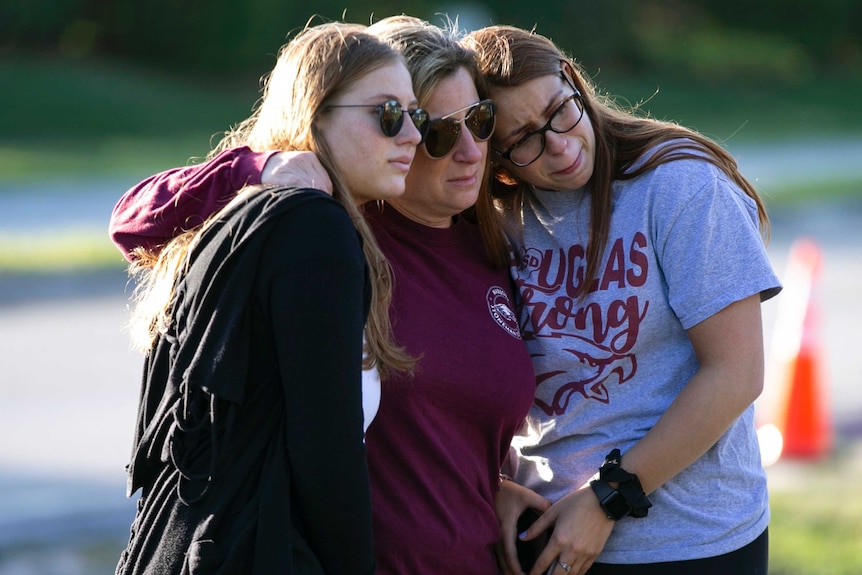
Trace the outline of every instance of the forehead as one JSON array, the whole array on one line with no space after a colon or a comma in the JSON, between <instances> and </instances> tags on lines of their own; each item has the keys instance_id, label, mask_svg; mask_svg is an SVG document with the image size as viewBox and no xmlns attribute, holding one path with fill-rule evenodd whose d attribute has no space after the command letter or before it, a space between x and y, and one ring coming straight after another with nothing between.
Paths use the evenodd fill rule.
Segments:
<instances>
[{"instance_id":1,"label":"forehead","mask_svg":"<svg viewBox=\"0 0 862 575\"><path fill-rule=\"evenodd\" d=\"M430 93L428 100L420 105L427 110L432 118L439 118L474 103L479 100L477 89L469 72L464 68L459 68L456 72L441 79Z\"/></svg>"},{"instance_id":2,"label":"forehead","mask_svg":"<svg viewBox=\"0 0 862 575\"><path fill-rule=\"evenodd\" d=\"M410 74L404 63L399 60L394 60L372 70L358 79L346 88L337 100L341 103L350 100L354 103L378 103L384 99L395 99L404 105L415 101Z\"/></svg>"},{"instance_id":3,"label":"forehead","mask_svg":"<svg viewBox=\"0 0 862 575\"><path fill-rule=\"evenodd\" d=\"M491 96L498 104L496 137L503 139L514 132L532 127L539 127L547 121L547 117L553 110L554 105L559 102L564 93L564 87L563 82L559 74L549 74L532 79L517 86L497 88L492 89Z\"/></svg>"}]
</instances>

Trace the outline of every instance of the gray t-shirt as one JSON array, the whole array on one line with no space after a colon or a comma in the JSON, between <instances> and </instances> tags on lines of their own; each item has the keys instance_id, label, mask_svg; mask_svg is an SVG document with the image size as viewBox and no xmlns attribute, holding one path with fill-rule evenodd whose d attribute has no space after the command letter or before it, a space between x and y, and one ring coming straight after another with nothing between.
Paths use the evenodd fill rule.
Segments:
<instances>
[{"instance_id":1,"label":"gray t-shirt","mask_svg":"<svg viewBox=\"0 0 862 575\"><path fill-rule=\"evenodd\" d=\"M597 281L584 300L578 301L583 280L590 207L589 194L583 190L550 192L538 191L524 202L523 268L512 270L518 286L520 321L537 376L536 398L523 430L512 442L518 457L513 466L514 479L554 501L587 482L613 447L625 452L649 431L699 367L685 331L736 301L760 292L763 301L777 294L781 287L772 269L758 230L756 204L717 168L702 160L672 160L631 181L616 182L609 238ZM615 563L645 563L703 558L730 552L751 542L766 529L769 518L766 478L760 459L751 406L705 455L649 496L654 505L645 519L624 518L617 523L598 562Z\"/></svg>"}]
</instances>

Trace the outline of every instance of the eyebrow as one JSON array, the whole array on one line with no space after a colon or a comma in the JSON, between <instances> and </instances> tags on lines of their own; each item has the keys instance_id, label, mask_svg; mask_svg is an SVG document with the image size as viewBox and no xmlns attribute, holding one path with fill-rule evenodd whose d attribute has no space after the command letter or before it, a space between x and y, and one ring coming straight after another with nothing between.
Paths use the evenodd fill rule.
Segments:
<instances>
[{"instance_id":1,"label":"eyebrow","mask_svg":"<svg viewBox=\"0 0 862 575\"><path fill-rule=\"evenodd\" d=\"M379 95L379 98L383 98L383 101L395 100L403 105L407 109L413 106L418 106L418 99L415 98L405 103L402 103L400 98L391 93L389 94L383 94Z\"/></svg>"},{"instance_id":2,"label":"eyebrow","mask_svg":"<svg viewBox=\"0 0 862 575\"><path fill-rule=\"evenodd\" d=\"M556 93L550 103L542 113L541 117L546 118L555 111L559 104L561 90ZM518 127L513 130L503 138L501 138L501 141L506 142L515 137L521 134L525 134L531 131L529 128L529 123Z\"/></svg>"},{"instance_id":3,"label":"eyebrow","mask_svg":"<svg viewBox=\"0 0 862 575\"><path fill-rule=\"evenodd\" d=\"M406 103L402 103L401 99L392 93L379 93L368 96L362 100L368 102L368 106L381 104L387 101L393 100L402 104L406 110L414 106L418 106L418 100L415 98Z\"/></svg>"}]
</instances>

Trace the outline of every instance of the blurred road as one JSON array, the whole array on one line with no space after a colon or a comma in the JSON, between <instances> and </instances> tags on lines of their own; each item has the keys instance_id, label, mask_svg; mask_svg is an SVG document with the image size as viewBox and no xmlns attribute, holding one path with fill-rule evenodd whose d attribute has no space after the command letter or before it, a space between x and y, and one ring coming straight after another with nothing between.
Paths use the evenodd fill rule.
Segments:
<instances>
[{"instance_id":1,"label":"blurred road","mask_svg":"<svg viewBox=\"0 0 862 575\"><path fill-rule=\"evenodd\" d=\"M124 466L129 454L140 378L141 358L128 350L127 336L122 332L129 293L122 270L70 275L14 276L0 274L0 526L0 575L95 573L86 566L35 564L33 557L17 562L10 550L51 541L89 540L99 534L110 534L107 555L115 558L126 536L135 505L125 498ZM788 251L793 241L804 235L815 240L823 251L823 269L814 290L822 314L820 320L830 412L840 440L862 440L862 356L856 344L862 309L862 189L854 199L771 209L773 230L769 253L779 277L783 279ZM138 176L98 181L0 184L0 234L36 234L70 229L105 230L111 208L121 192L138 180ZM810 181L814 188L822 178L862 180L862 141L840 142L812 148L799 143L763 150L744 148L735 151L745 174L765 187L791 179L796 183ZM779 297L763 305L767 353L770 347Z\"/></svg>"}]
</instances>

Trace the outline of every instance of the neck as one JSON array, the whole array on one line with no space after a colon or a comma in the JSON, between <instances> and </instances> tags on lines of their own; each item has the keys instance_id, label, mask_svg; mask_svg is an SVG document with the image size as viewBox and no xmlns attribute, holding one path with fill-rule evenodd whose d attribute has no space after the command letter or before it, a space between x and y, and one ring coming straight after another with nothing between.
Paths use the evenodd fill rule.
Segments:
<instances>
[{"instance_id":1,"label":"neck","mask_svg":"<svg viewBox=\"0 0 862 575\"><path fill-rule=\"evenodd\" d=\"M444 229L452 226L455 216L449 215L431 214L414 205L404 203L398 199L390 199L387 203L405 217L417 223L428 227Z\"/></svg>"}]
</instances>

